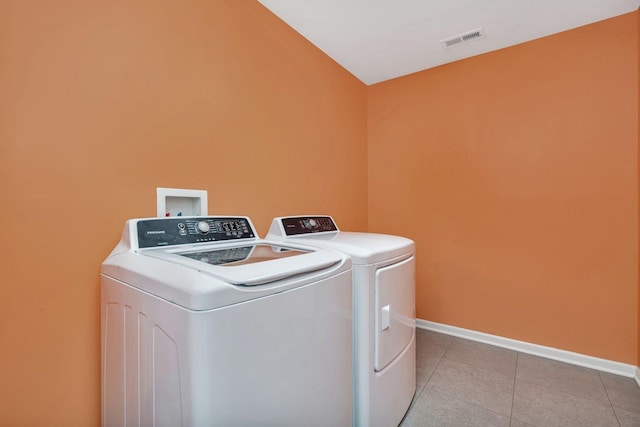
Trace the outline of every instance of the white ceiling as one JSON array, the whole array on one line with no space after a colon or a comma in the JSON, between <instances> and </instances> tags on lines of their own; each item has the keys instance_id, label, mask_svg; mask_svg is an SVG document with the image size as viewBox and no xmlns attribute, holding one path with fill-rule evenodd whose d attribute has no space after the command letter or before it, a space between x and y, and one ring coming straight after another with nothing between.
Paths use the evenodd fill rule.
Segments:
<instances>
[{"instance_id":1,"label":"white ceiling","mask_svg":"<svg viewBox=\"0 0 640 427\"><path fill-rule=\"evenodd\" d=\"M257 0L363 82L369 85L465 58L510 46L637 10L640 6L640 0ZM484 28L485 37L444 49L440 41L479 28Z\"/></svg>"}]
</instances>

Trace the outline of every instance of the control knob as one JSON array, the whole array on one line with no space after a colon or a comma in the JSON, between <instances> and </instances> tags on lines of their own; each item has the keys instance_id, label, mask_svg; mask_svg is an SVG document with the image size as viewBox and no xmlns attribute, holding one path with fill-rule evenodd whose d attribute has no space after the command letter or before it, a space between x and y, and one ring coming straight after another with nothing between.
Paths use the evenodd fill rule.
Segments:
<instances>
[{"instance_id":1,"label":"control knob","mask_svg":"<svg viewBox=\"0 0 640 427\"><path fill-rule=\"evenodd\" d=\"M209 224L205 221L201 221L197 223L196 227L198 231L202 234L206 234L210 231L210 227Z\"/></svg>"}]
</instances>

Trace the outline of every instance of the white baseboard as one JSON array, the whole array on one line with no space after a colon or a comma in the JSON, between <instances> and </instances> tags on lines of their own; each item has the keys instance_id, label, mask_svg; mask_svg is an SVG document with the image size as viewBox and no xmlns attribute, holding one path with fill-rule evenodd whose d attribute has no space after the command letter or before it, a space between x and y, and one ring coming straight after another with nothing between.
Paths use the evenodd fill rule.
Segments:
<instances>
[{"instance_id":1,"label":"white baseboard","mask_svg":"<svg viewBox=\"0 0 640 427\"><path fill-rule=\"evenodd\" d=\"M632 378L633 377L640 387L640 368L633 365L608 360L572 352L511 339L475 331L419 319L416 319L416 327L462 338L492 345L571 364Z\"/></svg>"}]
</instances>

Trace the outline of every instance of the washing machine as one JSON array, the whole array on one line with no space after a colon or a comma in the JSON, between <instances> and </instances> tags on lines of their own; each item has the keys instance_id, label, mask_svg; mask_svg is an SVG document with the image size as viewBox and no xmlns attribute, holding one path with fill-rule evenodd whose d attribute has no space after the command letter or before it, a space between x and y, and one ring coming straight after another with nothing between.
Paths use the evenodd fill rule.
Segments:
<instances>
[{"instance_id":1,"label":"washing machine","mask_svg":"<svg viewBox=\"0 0 640 427\"><path fill-rule=\"evenodd\" d=\"M208 427L213 426L352 426L352 275L350 258L335 251L260 239L248 216L208 216L135 219L126 222L121 240L102 265L101 278L102 426Z\"/></svg>"},{"instance_id":2,"label":"washing machine","mask_svg":"<svg viewBox=\"0 0 640 427\"><path fill-rule=\"evenodd\" d=\"M364 427L385 427L398 426L410 405L416 390L415 291L415 245L412 240L398 236L340 231L331 216L294 216L274 218L266 238L288 244L305 244L318 248L332 249L350 256L353 264L354 348L354 425Z\"/></svg>"}]
</instances>

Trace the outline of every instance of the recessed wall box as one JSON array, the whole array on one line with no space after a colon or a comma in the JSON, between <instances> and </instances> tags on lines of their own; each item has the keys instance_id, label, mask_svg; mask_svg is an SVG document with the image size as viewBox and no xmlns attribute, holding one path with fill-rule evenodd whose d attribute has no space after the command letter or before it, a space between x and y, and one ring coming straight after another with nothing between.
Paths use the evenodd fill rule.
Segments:
<instances>
[{"instance_id":1,"label":"recessed wall box","mask_svg":"<svg viewBox=\"0 0 640 427\"><path fill-rule=\"evenodd\" d=\"M157 188L157 217L176 216L196 216L194 215L204 216L208 215L207 190L176 189L172 188Z\"/></svg>"}]
</instances>

